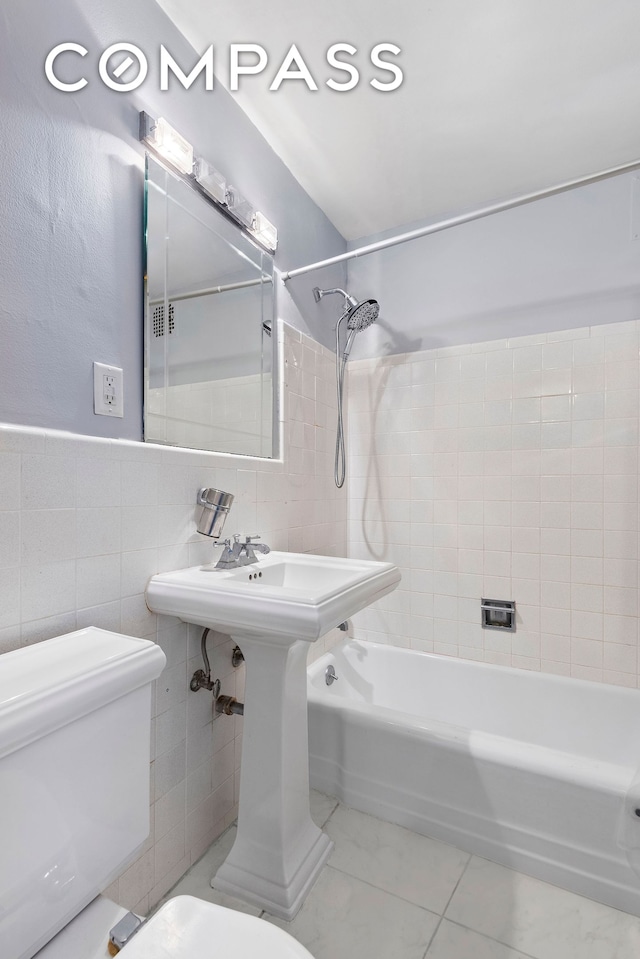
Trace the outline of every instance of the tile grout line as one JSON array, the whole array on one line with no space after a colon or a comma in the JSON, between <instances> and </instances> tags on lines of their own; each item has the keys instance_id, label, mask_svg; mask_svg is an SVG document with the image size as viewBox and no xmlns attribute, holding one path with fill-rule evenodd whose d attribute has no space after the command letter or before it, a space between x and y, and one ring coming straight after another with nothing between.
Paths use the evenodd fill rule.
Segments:
<instances>
[{"instance_id":1,"label":"tile grout line","mask_svg":"<svg viewBox=\"0 0 640 959\"><path fill-rule=\"evenodd\" d=\"M336 811L341 805L341 801L337 800L335 805L331 812L330 812L328 816L321 826L318 827L323 831L327 825ZM349 807L343 807L346 808L351 808Z\"/></svg>"},{"instance_id":2,"label":"tile grout line","mask_svg":"<svg viewBox=\"0 0 640 959\"><path fill-rule=\"evenodd\" d=\"M391 897L439 918L444 917L434 909L430 909L415 902L374 884L358 876L355 876L337 867L327 863L325 868L330 868L344 876L368 886Z\"/></svg>"},{"instance_id":3,"label":"tile grout line","mask_svg":"<svg viewBox=\"0 0 640 959\"><path fill-rule=\"evenodd\" d=\"M430 938L425 952L422 959L427 959L428 954L440 927L444 919L444 915L440 915L438 919L436 926Z\"/></svg>"},{"instance_id":4,"label":"tile grout line","mask_svg":"<svg viewBox=\"0 0 640 959\"><path fill-rule=\"evenodd\" d=\"M511 944L499 939L489 936L485 933L473 928L455 920L447 919L448 922L460 928L482 937L487 940L505 947L512 951L517 953L525 959L541 959L539 957L527 952L525 952Z\"/></svg>"},{"instance_id":5,"label":"tile grout line","mask_svg":"<svg viewBox=\"0 0 640 959\"><path fill-rule=\"evenodd\" d=\"M427 959L428 953L443 922L444 921L446 912L470 863L473 856L470 854L450 895L439 919L435 929L428 944L427 949L422 959Z\"/></svg>"},{"instance_id":6,"label":"tile grout line","mask_svg":"<svg viewBox=\"0 0 640 959\"><path fill-rule=\"evenodd\" d=\"M473 854L468 854L468 858L454 887L443 910L442 914L442 918L444 918L454 896L464 875L466 872L473 858Z\"/></svg>"}]
</instances>

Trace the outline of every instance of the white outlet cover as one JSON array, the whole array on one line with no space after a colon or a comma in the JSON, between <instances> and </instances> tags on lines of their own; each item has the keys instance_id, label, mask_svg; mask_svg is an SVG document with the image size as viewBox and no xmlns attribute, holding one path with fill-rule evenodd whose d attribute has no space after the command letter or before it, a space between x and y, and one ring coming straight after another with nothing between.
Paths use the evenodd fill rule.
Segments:
<instances>
[{"instance_id":1,"label":"white outlet cover","mask_svg":"<svg viewBox=\"0 0 640 959\"><path fill-rule=\"evenodd\" d=\"M93 363L94 374L94 414L122 418L124 414L123 375L123 369L96 362Z\"/></svg>"}]
</instances>

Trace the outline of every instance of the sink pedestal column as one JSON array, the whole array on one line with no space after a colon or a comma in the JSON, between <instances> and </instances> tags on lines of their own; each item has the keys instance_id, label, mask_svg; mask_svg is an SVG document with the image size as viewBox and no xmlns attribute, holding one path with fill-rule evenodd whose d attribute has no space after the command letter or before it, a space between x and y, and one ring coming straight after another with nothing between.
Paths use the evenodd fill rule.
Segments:
<instances>
[{"instance_id":1,"label":"sink pedestal column","mask_svg":"<svg viewBox=\"0 0 640 959\"><path fill-rule=\"evenodd\" d=\"M331 852L333 843L311 820L309 805L308 738L306 671L309 642L249 637L234 634L232 638L241 646L246 662L246 686L237 838L227 859L211 882L214 888L245 900L287 921L295 916Z\"/></svg>"}]
</instances>

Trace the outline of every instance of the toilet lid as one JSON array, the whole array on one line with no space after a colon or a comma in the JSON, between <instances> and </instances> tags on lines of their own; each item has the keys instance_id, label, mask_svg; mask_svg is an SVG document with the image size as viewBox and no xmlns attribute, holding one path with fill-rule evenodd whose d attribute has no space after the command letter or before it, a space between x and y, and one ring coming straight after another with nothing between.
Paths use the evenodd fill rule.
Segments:
<instances>
[{"instance_id":1,"label":"toilet lid","mask_svg":"<svg viewBox=\"0 0 640 959\"><path fill-rule=\"evenodd\" d=\"M267 921L189 896L178 896L163 905L121 951L123 959L207 959L217 959L221 956L231 956L235 959L313 959L310 953L289 934Z\"/></svg>"}]
</instances>

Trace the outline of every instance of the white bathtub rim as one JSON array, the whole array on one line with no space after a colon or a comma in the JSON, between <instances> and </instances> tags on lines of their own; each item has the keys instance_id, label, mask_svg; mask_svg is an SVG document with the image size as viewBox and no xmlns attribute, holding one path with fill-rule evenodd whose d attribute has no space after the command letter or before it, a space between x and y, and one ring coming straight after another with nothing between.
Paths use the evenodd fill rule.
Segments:
<instances>
[{"instance_id":1,"label":"white bathtub rim","mask_svg":"<svg viewBox=\"0 0 640 959\"><path fill-rule=\"evenodd\" d=\"M308 668L309 679L312 684L333 660L336 652L347 645L364 651L371 650L391 651L403 657L419 656L429 660L450 663L458 663L463 666L508 676L515 672L532 678L532 682L542 682L562 688L571 683L571 687L586 691L596 689L614 690L619 695L632 701L638 702L638 689L614 684L584 679L510 666L506 666L482 662L475 660L412 649L408 647L347 638L312 663ZM319 682L317 688L321 688Z\"/></svg>"}]
</instances>

